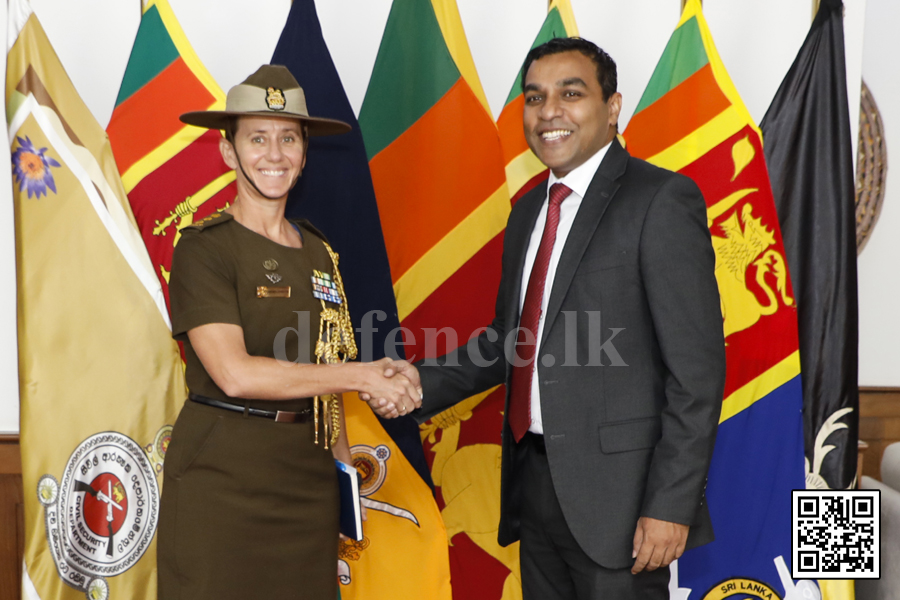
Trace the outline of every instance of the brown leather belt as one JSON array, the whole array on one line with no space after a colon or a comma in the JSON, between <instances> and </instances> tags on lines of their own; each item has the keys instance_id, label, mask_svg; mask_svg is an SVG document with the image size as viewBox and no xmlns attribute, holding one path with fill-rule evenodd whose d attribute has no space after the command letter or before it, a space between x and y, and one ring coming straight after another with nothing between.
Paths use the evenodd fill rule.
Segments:
<instances>
[{"instance_id":1,"label":"brown leather belt","mask_svg":"<svg viewBox=\"0 0 900 600\"><path fill-rule=\"evenodd\" d=\"M282 411L274 411L259 409L251 407L246 408L242 405L235 404L191 393L188 398L194 402L205 405L234 412L245 413L252 416L271 419L278 423L304 423L310 421L314 415L311 407L298 412Z\"/></svg>"}]
</instances>

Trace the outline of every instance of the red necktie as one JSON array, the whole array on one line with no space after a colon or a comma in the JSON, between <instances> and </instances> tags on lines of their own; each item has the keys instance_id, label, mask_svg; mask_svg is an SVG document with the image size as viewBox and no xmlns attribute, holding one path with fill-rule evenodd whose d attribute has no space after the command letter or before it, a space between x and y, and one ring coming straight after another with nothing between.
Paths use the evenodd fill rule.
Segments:
<instances>
[{"instance_id":1,"label":"red necktie","mask_svg":"<svg viewBox=\"0 0 900 600\"><path fill-rule=\"evenodd\" d=\"M571 189L560 183L555 183L550 187L548 208L546 221L527 287L519 324L516 349L519 365L514 364L512 368L509 414L509 422L515 439L518 443L531 426L531 399L533 368L536 350L543 295L550 259L556 238L560 215L560 206L563 200L571 194ZM531 332L531 343L528 344L524 328Z\"/></svg>"}]
</instances>

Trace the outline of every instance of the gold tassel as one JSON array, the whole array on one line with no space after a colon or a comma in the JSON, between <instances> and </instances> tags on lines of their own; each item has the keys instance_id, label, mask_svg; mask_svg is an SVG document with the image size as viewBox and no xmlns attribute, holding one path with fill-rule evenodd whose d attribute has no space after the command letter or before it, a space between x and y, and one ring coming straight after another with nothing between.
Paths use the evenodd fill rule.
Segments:
<instances>
[{"instance_id":1,"label":"gold tassel","mask_svg":"<svg viewBox=\"0 0 900 600\"><path fill-rule=\"evenodd\" d=\"M331 258L334 270L333 279L342 303L335 309L327 307L324 300L320 300L322 307L320 315L320 329L315 351L318 364L335 364L345 362L357 356L357 349L347 301L338 267L339 257L326 242L325 247ZM340 435L340 409L337 395L329 394L314 399L315 442L318 446L319 420L319 401L322 403L323 416L324 448L328 449L336 444Z\"/></svg>"},{"instance_id":2,"label":"gold tassel","mask_svg":"<svg viewBox=\"0 0 900 600\"><path fill-rule=\"evenodd\" d=\"M317 446L319 442L319 396L315 396L313 403L314 419L314 423L315 437L314 442Z\"/></svg>"},{"instance_id":3,"label":"gold tassel","mask_svg":"<svg viewBox=\"0 0 900 600\"><path fill-rule=\"evenodd\" d=\"M329 406L327 401L323 400L323 417L324 449L328 450L329 448L330 433L329 424L329 409L328 411ZM335 443L332 441L332 445Z\"/></svg>"}]
</instances>

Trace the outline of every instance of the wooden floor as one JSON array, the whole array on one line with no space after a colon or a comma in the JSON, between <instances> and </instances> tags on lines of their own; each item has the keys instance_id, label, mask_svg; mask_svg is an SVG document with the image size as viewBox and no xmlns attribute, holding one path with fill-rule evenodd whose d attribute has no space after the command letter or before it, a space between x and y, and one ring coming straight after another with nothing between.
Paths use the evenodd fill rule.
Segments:
<instances>
[{"instance_id":1,"label":"wooden floor","mask_svg":"<svg viewBox=\"0 0 900 600\"><path fill-rule=\"evenodd\" d=\"M18 436L0 435L0 599L21 599L21 572L24 547L24 518L23 491ZM892 442L900 441L900 388L860 388L860 439L869 444L863 455L862 473L880 480L880 460L885 447Z\"/></svg>"}]
</instances>

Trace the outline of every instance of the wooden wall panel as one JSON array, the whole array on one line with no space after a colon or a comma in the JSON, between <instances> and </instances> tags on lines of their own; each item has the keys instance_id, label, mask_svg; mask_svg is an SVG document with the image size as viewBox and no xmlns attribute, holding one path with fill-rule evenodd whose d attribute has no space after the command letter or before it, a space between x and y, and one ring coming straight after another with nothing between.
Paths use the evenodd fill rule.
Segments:
<instances>
[{"instance_id":1,"label":"wooden wall panel","mask_svg":"<svg viewBox=\"0 0 900 600\"><path fill-rule=\"evenodd\" d=\"M900 388L860 388L860 408L859 439L867 443L869 447L864 453L863 474L880 480L880 466L882 454L887 445L900 441Z\"/></svg>"},{"instance_id":2,"label":"wooden wall panel","mask_svg":"<svg viewBox=\"0 0 900 600\"><path fill-rule=\"evenodd\" d=\"M0 435L0 598L21 598L21 571L24 548L24 501L21 471L21 460L19 451L18 436Z\"/></svg>"},{"instance_id":3,"label":"wooden wall panel","mask_svg":"<svg viewBox=\"0 0 900 600\"><path fill-rule=\"evenodd\" d=\"M20 598L22 557L24 552L24 501L18 436L0 435L0 598ZM879 479L881 455L887 445L900 440L900 388L860 388L860 440L868 443L868 448L863 452L863 474Z\"/></svg>"}]
</instances>

